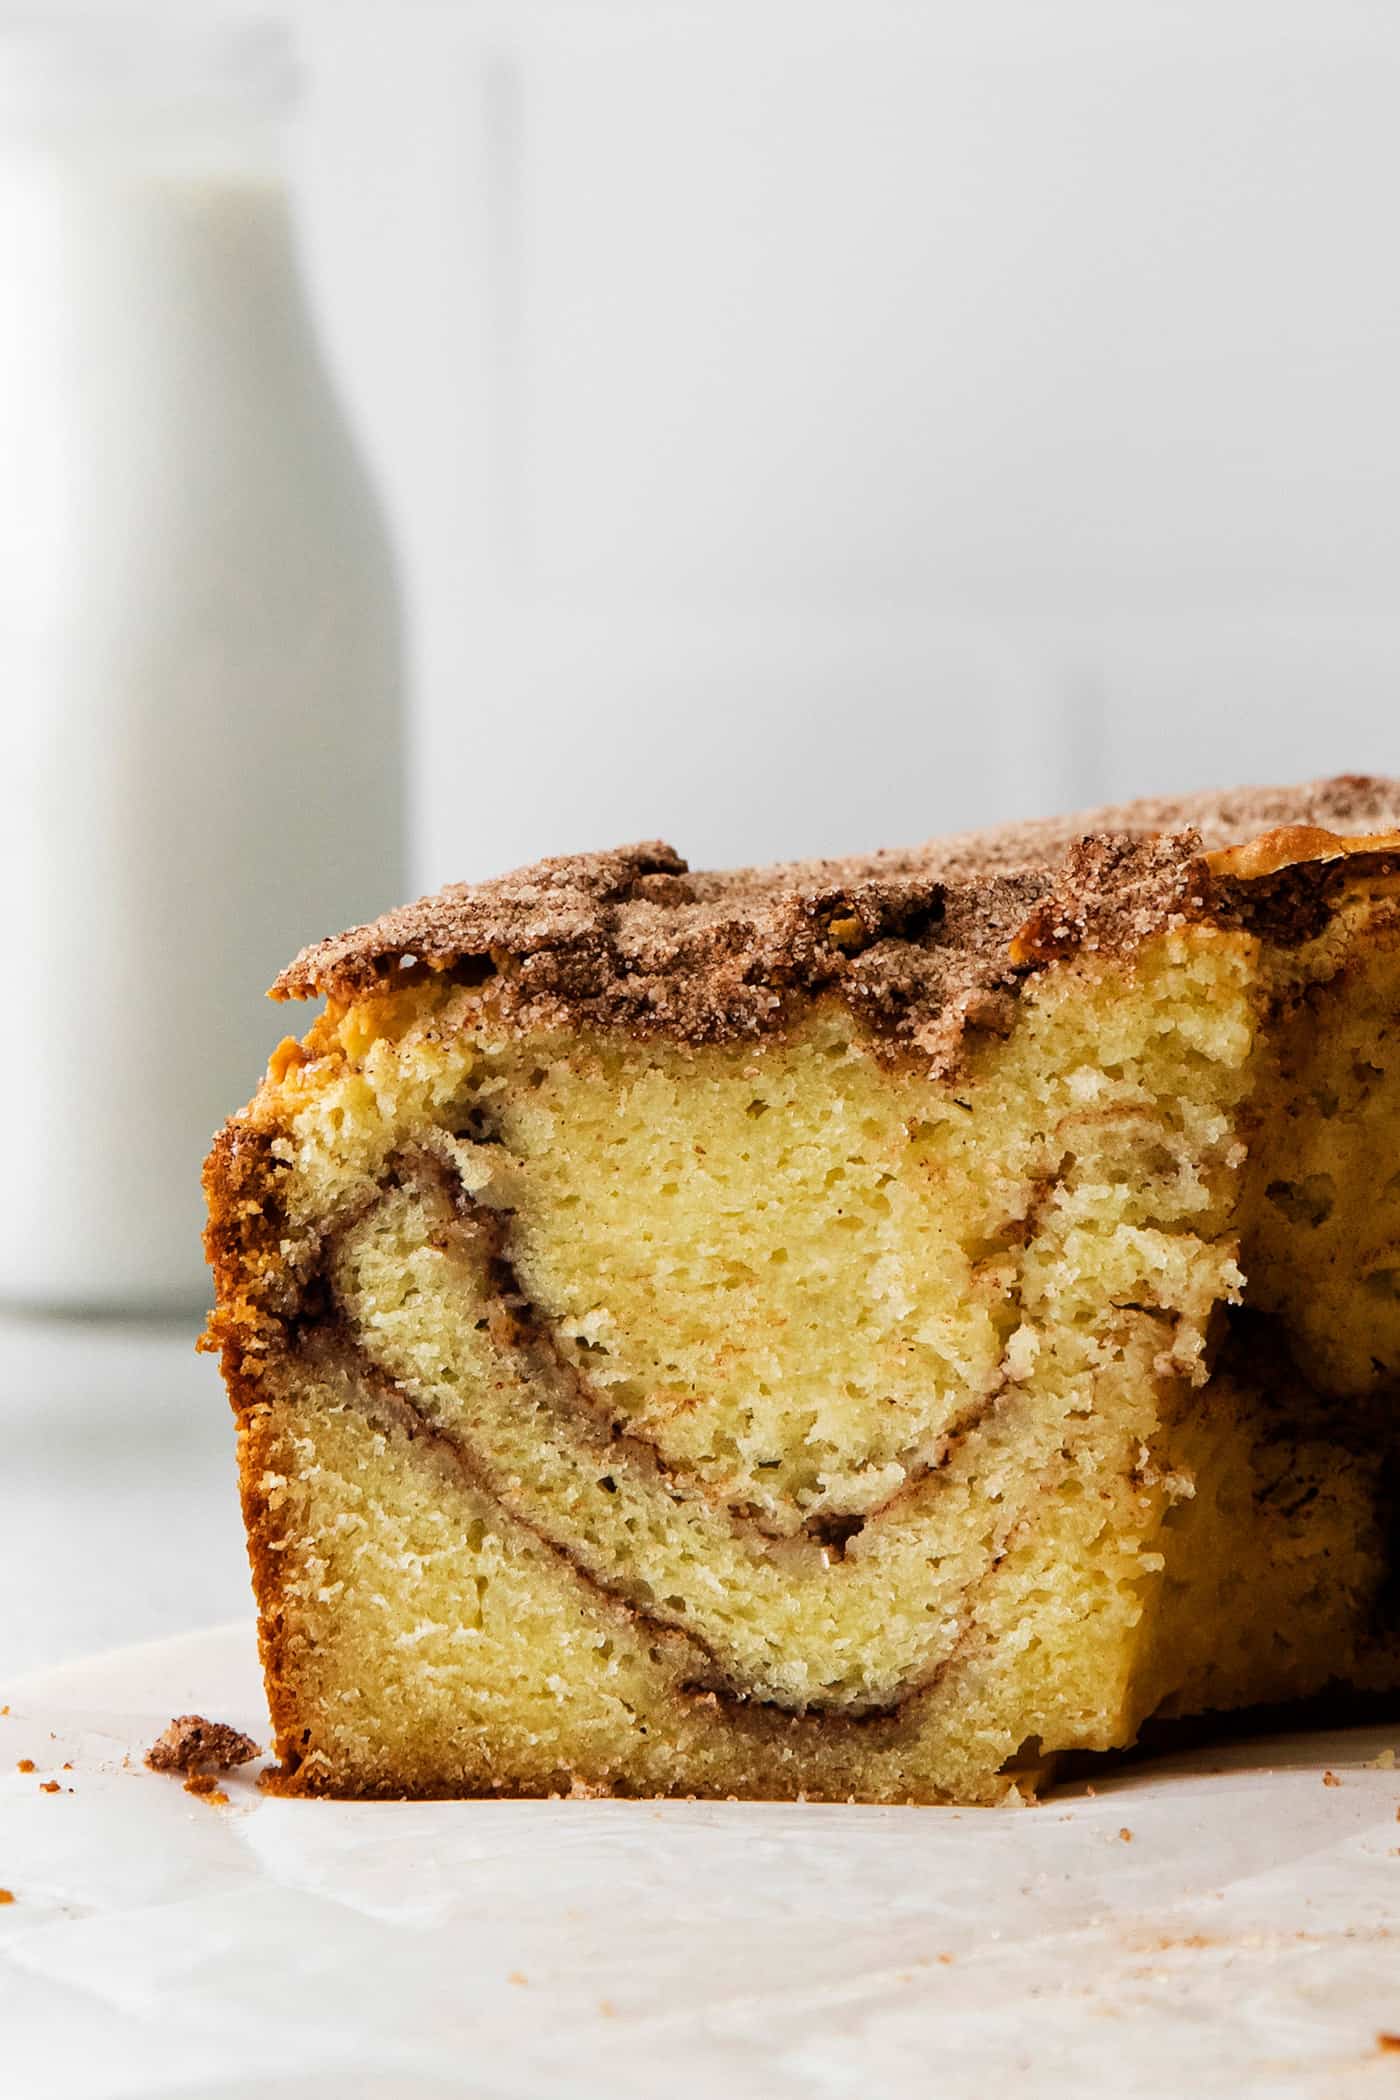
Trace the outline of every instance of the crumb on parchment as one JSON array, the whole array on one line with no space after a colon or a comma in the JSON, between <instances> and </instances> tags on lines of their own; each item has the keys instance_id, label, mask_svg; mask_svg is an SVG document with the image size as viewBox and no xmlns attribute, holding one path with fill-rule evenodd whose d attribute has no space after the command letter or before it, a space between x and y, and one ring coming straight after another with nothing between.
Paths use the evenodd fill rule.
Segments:
<instances>
[{"instance_id":1,"label":"crumb on parchment","mask_svg":"<svg viewBox=\"0 0 1400 2100\"><path fill-rule=\"evenodd\" d=\"M259 1754L259 1747L250 1737L226 1723L213 1721L199 1715L176 1716L146 1752L145 1763L153 1771L186 1774L226 1771L249 1761Z\"/></svg>"},{"instance_id":2,"label":"crumb on parchment","mask_svg":"<svg viewBox=\"0 0 1400 2100\"><path fill-rule=\"evenodd\" d=\"M187 1793L205 1800L212 1806L229 1805L229 1795L218 1783L214 1772L191 1772L184 1780L184 1789Z\"/></svg>"},{"instance_id":3,"label":"crumb on parchment","mask_svg":"<svg viewBox=\"0 0 1400 2100\"><path fill-rule=\"evenodd\" d=\"M16 1769L21 1773L27 1774L35 1771L36 1767L35 1761L31 1758L22 1758L17 1761Z\"/></svg>"}]
</instances>

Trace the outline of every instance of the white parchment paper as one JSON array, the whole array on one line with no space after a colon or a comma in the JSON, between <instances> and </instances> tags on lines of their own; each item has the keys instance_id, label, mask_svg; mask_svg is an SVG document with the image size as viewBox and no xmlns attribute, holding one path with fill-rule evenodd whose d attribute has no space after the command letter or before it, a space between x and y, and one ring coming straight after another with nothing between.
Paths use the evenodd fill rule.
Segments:
<instances>
[{"instance_id":1,"label":"white parchment paper","mask_svg":"<svg viewBox=\"0 0 1400 2100\"><path fill-rule=\"evenodd\" d=\"M0 1908L0 2093L14 2100L96 2100L176 2094L206 2100L438 2100L825 2100L984 2096L1400 2095L1400 1789L1396 1731L1370 1730L1246 1743L1136 1768L1029 1808L971 1811L611 1802L371 1804L278 1801L233 1776L228 1807L213 1807L141 1767L141 1752L174 1712L194 1710L267 1734L250 1629L236 1626L0 1687L0 1882L16 1899Z\"/></svg>"}]
</instances>

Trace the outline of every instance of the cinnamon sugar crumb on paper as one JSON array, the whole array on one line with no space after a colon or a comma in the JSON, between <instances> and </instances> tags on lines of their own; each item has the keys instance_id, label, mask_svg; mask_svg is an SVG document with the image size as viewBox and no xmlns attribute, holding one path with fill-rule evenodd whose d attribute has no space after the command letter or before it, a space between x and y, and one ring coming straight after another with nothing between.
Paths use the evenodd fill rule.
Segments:
<instances>
[{"instance_id":1,"label":"cinnamon sugar crumb on paper","mask_svg":"<svg viewBox=\"0 0 1400 2100\"><path fill-rule=\"evenodd\" d=\"M1400 2034L1386 2031L1382 2031L1377 2034L1376 2041L1377 2048L1382 2053L1400 2053Z\"/></svg>"},{"instance_id":2,"label":"cinnamon sugar crumb on paper","mask_svg":"<svg viewBox=\"0 0 1400 2100\"><path fill-rule=\"evenodd\" d=\"M13 1904L16 1900L14 1893L7 1888L0 1888L0 1905L8 1905Z\"/></svg>"},{"instance_id":3,"label":"cinnamon sugar crumb on paper","mask_svg":"<svg viewBox=\"0 0 1400 2100\"><path fill-rule=\"evenodd\" d=\"M185 1779L184 1790L189 1794L205 1799L212 1805L227 1805L229 1800L227 1793L218 1785L216 1775L205 1771L195 1771Z\"/></svg>"},{"instance_id":4,"label":"cinnamon sugar crumb on paper","mask_svg":"<svg viewBox=\"0 0 1400 2100\"><path fill-rule=\"evenodd\" d=\"M259 1754L258 1746L250 1737L225 1723L210 1720L200 1715L176 1716L146 1753L145 1762L153 1771L190 1774L205 1771L225 1771L249 1761Z\"/></svg>"},{"instance_id":5,"label":"cinnamon sugar crumb on paper","mask_svg":"<svg viewBox=\"0 0 1400 2100\"><path fill-rule=\"evenodd\" d=\"M1133 1842L1133 1832L1129 1827L1124 1826L1119 1829L1118 1835L1119 1839L1124 1842Z\"/></svg>"},{"instance_id":6,"label":"cinnamon sugar crumb on paper","mask_svg":"<svg viewBox=\"0 0 1400 2100\"><path fill-rule=\"evenodd\" d=\"M189 1775L184 1782L184 1790L195 1797L204 1799L211 1806L223 1806L229 1804L229 1797L225 1790L218 1785L215 1775L211 1773L197 1772Z\"/></svg>"},{"instance_id":7,"label":"cinnamon sugar crumb on paper","mask_svg":"<svg viewBox=\"0 0 1400 2100\"><path fill-rule=\"evenodd\" d=\"M31 1758L22 1758L17 1761L16 1769L21 1773L32 1773L36 1768L35 1761Z\"/></svg>"},{"instance_id":8,"label":"cinnamon sugar crumb on paper","mask_svg":"<svg viewBox=\"0 0 1400 2100\"><path fill-rule=\"evenodd\" d=\"M1325 1787L1339 1787L1342 1782L1335 1772L1329 1769L1322 1774L1322 1782Z\"/></svg>"},{"instance_id":9,"label":"cinnamon sugar crumb on paper","mask_svg":"<svg viewBox=\"0 0 1400 2100\"><path fill-rule=\"evenodd\" d=\"M39 1790L46 1794L56 1794L62 1791L60 1783L55 1779L41 1783Z\"/></svg>"}]
</instances>

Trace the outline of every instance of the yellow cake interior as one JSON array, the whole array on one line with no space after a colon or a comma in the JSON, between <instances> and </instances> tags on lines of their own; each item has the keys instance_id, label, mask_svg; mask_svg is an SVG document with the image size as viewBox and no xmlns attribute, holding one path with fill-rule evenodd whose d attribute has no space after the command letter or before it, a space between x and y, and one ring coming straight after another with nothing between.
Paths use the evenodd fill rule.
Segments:
<instances>
[{"instance_id":1,"label":"yellow cake interior","mask_svg":"<svg viewBox=\"0 0 1400 2100\"><path fill-rule=\"evenodd\" d=\"M1388 890L1360 881L1321 937L1288 949L1212 925L1181 926L1120 959L1083 953L1028 984L1009 1034L980 1036L951 1081L887 1050L836 1000L816 1000L780 1035L709 1046L578 1031L516 1033L495 1021L488 989L437 976L335 1007L278 1060L247 1124L264 1142L278 1234L247 1290L261 1320L255 1402L241 1418L245 1489L286 1784L335 1791L606 1790L994 1800L1014 1772L1060 1752L1129 1743L1147 1716L1395 1683L1388 1398L1400 1387L1400 955Z\"/></svg>"}]
</instances>

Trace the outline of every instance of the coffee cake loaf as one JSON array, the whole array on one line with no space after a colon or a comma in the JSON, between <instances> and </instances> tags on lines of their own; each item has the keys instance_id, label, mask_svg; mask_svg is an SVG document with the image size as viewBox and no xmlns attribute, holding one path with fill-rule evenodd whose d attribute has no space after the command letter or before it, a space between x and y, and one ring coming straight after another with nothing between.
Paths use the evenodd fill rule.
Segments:
<instances>
[{"instance_id":1,"label":"coffee cake loaf","mask_svg":"<svg viewBox=\"0 0 1400 2100\"><path fill-rule=\"evenodd\" d=\"M1146 1718L1400 1684L1393 1511L1400 1356L1400 783L1349 777L1302 788L1149 802L852 860L700 875L662 843L544 862L498 881L450 889L304 952L273 993L327 1002L305 1038L283 1042L254 1101L219 1135L207 1169L217 1346L233 1404L268 1692L285 1790L356 1795L594 1792L989 1802L1063 1751L1128 1745Z\"/></svg>"}]
</instances>

